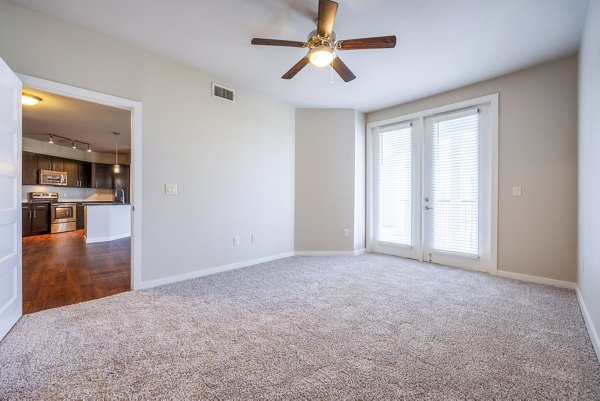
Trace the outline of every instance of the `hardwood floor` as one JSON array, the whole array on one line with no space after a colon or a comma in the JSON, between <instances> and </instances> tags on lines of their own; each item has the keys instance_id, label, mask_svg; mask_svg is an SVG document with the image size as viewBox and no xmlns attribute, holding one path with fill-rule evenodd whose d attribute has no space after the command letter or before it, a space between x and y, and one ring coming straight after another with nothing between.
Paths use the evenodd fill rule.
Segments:
<instances>
[{"instance_id":1,"label":"hardwood floor","mask_svg":"<svg viewBox=\"0 0 600 401\"><path fill-rule=\"evenodd\" d=\"M23 313L26 314L57 307L105 297L130 290L130 248L131 237L108 242L89 244L85 244L84 229L65 233L41 235L23 238Z\"/></svg>"}]
</instances>

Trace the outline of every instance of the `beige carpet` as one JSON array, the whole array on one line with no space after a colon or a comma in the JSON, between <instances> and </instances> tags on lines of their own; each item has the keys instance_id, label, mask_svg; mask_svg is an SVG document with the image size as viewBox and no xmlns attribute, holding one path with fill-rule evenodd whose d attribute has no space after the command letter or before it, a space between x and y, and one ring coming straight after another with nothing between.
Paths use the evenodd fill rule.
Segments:
<instances>
[{"instance_id":1,"label":"beige carpet","mask_svg":"<svg viewBox=\"0 0 600 401\"><path fill-rule=\"evenodd\" d=\"M366 255L358 257L296 257L141 292L130 292L99 300L25 316L0 344L0 400L47 399L487 399L600 399L600 365L593 351L574 292L378 255Z\"/></svg>"}]
</instances>

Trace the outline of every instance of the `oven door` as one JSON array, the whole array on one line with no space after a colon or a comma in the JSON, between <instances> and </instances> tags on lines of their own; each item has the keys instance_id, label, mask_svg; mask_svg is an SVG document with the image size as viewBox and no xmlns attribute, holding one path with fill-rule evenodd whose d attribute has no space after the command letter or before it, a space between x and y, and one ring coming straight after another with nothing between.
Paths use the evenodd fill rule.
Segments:
<instances>
[{"instance_id":1,"label":"oven door","mask_svg":"<svg viewBox=\"0 0 600 401\"><path fill-rule=\"evenodd\" d=\"M72 222L76 220L76 205L74 204L63 205L57 204L53 204L51 208L51 223L63 223Z\"/></svg>"}]
</instances>

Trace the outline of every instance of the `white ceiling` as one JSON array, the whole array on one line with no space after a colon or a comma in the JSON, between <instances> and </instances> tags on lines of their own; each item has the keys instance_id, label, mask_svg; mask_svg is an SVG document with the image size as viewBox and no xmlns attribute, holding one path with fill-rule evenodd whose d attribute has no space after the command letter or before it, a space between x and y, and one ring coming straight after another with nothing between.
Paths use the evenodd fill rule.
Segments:
<instances>
[{"instance_id":1,"label":"white ceiling","mask_svg":"<svg viewBox=\"0 0 600 401\"><path fill-rule=\"evenodd\" d=\"M340 56L358 77L355 81L346 84L336 76L332 87L330 70L308 66L290 81L280 79L281 75L304 56L305 50L293 48L250 46L252 36L303 41L314 27L318 0L44 0L12 0L24 6L147 50L157 53L216 76L235 88L245 87L301 107L348 108L370 111L470 84L576 52L590 0L341 0L335 30L339 39L397 34L398 42L396 49L341 52Z\"/></svg>"},{"instance_id":2,"label":"white ceiling","mask_svg":"<svg viewBox=\"0 0 600 401\"><path fill-rule=\"evenodd\" d=\"M131 147L131 120L130 111L93 103L28 88L24 88L23 92L41 97L42 101L35 105L31 106L24 105L22 114L23 122L23 137L44 141L49 141L49 133L91 144L91 149L96 152L114 153L117 140L119 153L129 154ZM71 147L71 142L55 139L55 144ZM119 132L120 134L117 139L113 132ZM84 145L79 149L87 149Z\"/></svg>"}]
</instances>

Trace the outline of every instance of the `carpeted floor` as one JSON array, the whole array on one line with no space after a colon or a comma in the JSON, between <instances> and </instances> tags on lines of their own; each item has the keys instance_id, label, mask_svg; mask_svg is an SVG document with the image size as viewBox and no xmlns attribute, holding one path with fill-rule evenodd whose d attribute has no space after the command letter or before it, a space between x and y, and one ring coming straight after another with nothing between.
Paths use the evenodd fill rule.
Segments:
<instances>
[{"instance_id":1,"label":"carpeted floor","mask_svg":"<svg viewBox=\"0 0 600 401\"><path fill-rule=\"evenodd\" d=\"M295 257L141 292L132 292L25 316L0 344L0 399L346 399L600 399L600 366L590 343L574 292L380 255L365 255L358 257Z\"/></svg>"}]
</instances>

